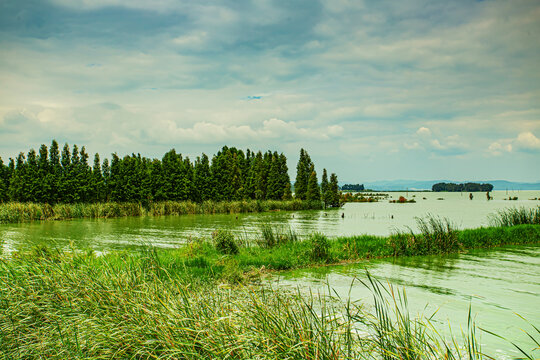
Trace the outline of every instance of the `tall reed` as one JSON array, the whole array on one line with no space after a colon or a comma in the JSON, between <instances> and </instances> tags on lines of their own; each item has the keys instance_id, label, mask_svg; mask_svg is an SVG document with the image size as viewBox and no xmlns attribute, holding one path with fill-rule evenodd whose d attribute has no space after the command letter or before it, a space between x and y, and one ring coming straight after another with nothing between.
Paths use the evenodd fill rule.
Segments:
<instances>
[{"instance_id":1,"label":"tall reed","mask_svg":"<svg viewBox=\"0 0 540 360\"><path fill-rule=\"evenodd\" d=\"M115 253L97 257L90 253L69 253L37 247L33 252L20 254L12 259L0 261L0 305L0 351L6 359L19 358L50 358L54 359L77 358L94 359L115 358L158 359L441 359L489 359L481 353L475 337L475 323L470 323L471 330L466 333L461 345L454 339L447 339L438 334L424 317L413 318L409 315L405 293L382 285L368 274L363 282L374 294L375 312L368 312L363 304L320 294L307 294L265 287L225 287L212 283L206 285L195 278L187 278L182 266L176 267L154 249L147 248L138 253Z\"/></svg>"},{"instance_id":2,"label":"tall reed","mask_svg":"<svg viewBox=\"0 0 540 360\"><path fill-rule=\"evenodd\" d=\"M141 216L148 215L153 216L199 214L229 214L285 210L289 211L294 210L322 209L324 203L320 202L293 200L288 201L266 200L262 201L252 200L242 200L238 201L225 201L221 202L207 201L200 203L189 201L170 201L152 202L144 206L140 203L120 203L114 202L94 203L58 204L53 205L34 203L0 203L0 223L10 223L43 220L60 220L80 218L108 218L130 216Z\"/></svg>"},{"instance_id":3,"label":"tall reed","mask_svg":"<svg viewBox=\"0 0 540 360\"><path fill-rule=\"evenodd\" d=\"M497 211L496 213L490 216L490 221L493 226L502 226L506 227L524 224L533 224L540 225L540 206L535 208L527 209L523 207L517 208L509 208Z\"/></svg>"}]
</instances>

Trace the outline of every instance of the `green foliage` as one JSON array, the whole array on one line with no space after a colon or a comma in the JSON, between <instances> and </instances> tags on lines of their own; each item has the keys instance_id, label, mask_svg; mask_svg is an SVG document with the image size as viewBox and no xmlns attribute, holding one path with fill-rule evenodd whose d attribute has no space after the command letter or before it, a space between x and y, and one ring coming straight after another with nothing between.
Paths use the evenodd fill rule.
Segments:
<instances>
[{"instance_id":1,"label":"green foliage","mask_svg":"<svg viewBox=\"0 0 540 360\"><path fill-rule=\"evenodd\" d=\"M41 247L0 262L0 292L2 308L0 315L0 351L5 358L98 359L122 358L137 359L328 359L340 360L361 359L489 359L493 357L483 354L476 338L477 328L469 310L468 324L461 339L440 335L434 330L431 317L411 316L405 291L384 285L369 275L355 280L370 290L374 300L373 311L369 311L362 303L336 297L329 294L302 294L269 287L218 286L211 276L219 273L220 279L235 283L246 281L248 273L243 270L239 260L228 257L216 267L200 256L210 256L211 250L198 241L193 251L181 253L179 249L165 250L145 248L133 253L115 252L98 257L91 252L69 253ZM532 349L538 342L539 330L529 323ZM522 349L522 354L528 359L536 359L539 351Z\"/></svg>"},{"instance_id":2,"label":"green foliage","mask_svg":"<svg viewBox=\"0 0 540 360\"><path fill-rule=\"evenodd\" d=\"M308 183L313 170L314 166L307 152L303 148L300 151L300 157L297 166L297 171L296 180L294 186L295 198L303 200L307 200L308 187Z\"/></svg>"},{"instance_id":3,"label":"green foliage","mask_svg":"<svg viewBox=\"0 0 540 360\"><path fill-rule=\"evenodd\" d=\"M330 182L328 186L328 204L329 204L333 207L339 207L340 205L340 198L341 198L339 190L338 179L336 174L332 173L330 177Z\"/></svg>"},{"instance_id":4,"label":"green foliage","mask_svg":"<svg viewBox=\"0 0 540 360\"><path fill-rule=\"evenodd\" d=\"M239 249L234 236L230 231L226 230L217 230L212 233L212 239L217 250L223 254L233 255L239 253Z\"/></svg>"},{"instance_id":5,"label":"green foliage","mask_svg":"<svg viewBox=\"0 0 540 360\"><path fill-rule=\"evenodd\" d=\"M314 167L311 168L311 173L308 181L308 185L307 189L306 198L309 201L320 201L321 199L321 194L320 189L318 184L317 175L314 169Z\"/></svg>"},{"instance_id":6,"label":"green foliage","mask_svg":"<svg viewBox=\"0 0 540 360\"><path fill-rule=\"evenodd\" d=\"M329 260L330 252L329 253L330 248L330 244L328 238L324 235L320 233L317 233L310 235L309 240L311 251L310 255L312 260L325 262Z\"/></svg>"}]
</instances>

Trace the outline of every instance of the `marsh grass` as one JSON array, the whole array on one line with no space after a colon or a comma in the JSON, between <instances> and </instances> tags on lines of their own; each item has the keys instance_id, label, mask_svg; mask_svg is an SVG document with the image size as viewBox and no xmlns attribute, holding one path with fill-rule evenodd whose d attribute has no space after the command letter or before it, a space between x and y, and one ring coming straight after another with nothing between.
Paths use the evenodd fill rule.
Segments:
<instances>
[{"instance_id":1,"label":"marsh grass","mask_svg":"<svg viewBox=\"0 0 540 360\"><path fill-rule=\"evenodd\" d=\"M528 209L523 207L517 208L509 208L502 210L497 211L496 213L490 216L490 221L493 226L507 227L512 226L526 224L533 224L540 225L540 205L539 207Z\"/></svg>"},{"instance_id":2,"label":"marsh grass","mask_svg":"<svg viewBox=\"0 0 540 360\"><path fill-rule=\"evenodd\" d=\"M388 243L394 250L394 256L401 255L420 255L429 254L448 253L458 251L461 246L459 239L459 232L449 219L442 218L429 214L424 218L415 217L420 234L415 234L409 227L407 232L401 231L397 231L388 238Z\"/></svg>"},{"instance_id":3,"label":"marsh grass","mask_svg":"<svg viewBox=\"0 0 540 360\"><path fill-rule=\"evenodd\" d=\"M323 209L323 202L294 200L287 201L269 200L260 201L250 200L243 200L239 201L226 201L222 202L208 201L197 203L189 201L172 201L152 202L144 205L140 203L118 203L114 202L98 203L57 204L53 205L34 203L0 203L0 223L11 223L42 220L62 220L80 218L109 218L131 216L142 216L146 215L153 216L197 214L226 214L277 211L291 211L317 209Z\"/></svg>"},{"instance_id":4,"label":"marsh grass","mask_svg":"<svg viewBox=\"0 0 540 360\"><path fill-rule=\"evenodd\" d=\"M299 241L298 236L292 227L278 226L267 224L262 224L260 228L260 235L257 240L257 245L264 248L271 248L276 246Z\"/></svg>"},{"instance_id":5,"label":"marsh grass","mask_svg":"<svg viewBox=\"0 0 540 360\"><path fill-rule=\"evenodd\" d=\"M476 326L469 315L469 329L461 340L444 338L435 331L428 318L410 316L405 291L384 286L368 274L362 282L372 291L376 311L368 312L363 304L333 296L255 286L230 286L187 275L184 267L172 257L149 247L134 253L112 253L98 257L91 253L64 252L41 248L27 253L20 253L11 260L0 260L0 303L0 351L6 359L41 358L63 359L68 358L102 359L107 358L160 359L458 359L490 359L481 353L476 337ZM232 278L239 267L231 258L225 258L225 265ZM197 243L201 252L208 251L203 243Z\"/></svg>"}]
</instances>

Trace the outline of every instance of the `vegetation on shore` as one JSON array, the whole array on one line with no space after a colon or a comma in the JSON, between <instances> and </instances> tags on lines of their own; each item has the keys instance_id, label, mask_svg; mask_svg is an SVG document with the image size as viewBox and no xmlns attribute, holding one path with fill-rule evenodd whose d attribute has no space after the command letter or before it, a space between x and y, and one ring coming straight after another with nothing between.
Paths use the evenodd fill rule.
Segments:
<instances>
[{"instance_id":1,"label":"vegetation on shore","mask_svg":"<svg viewBox=\"0 0 540 360\"><path fill-rule=\"evenodd\" d=\"M121 158L114 152L111 159L101 160L99 154L95 154L93 166L89 166L89 156L84 146L80 148L76 145L71 148L66 143L61 151L58 144L54 139L49 149L44 143L37 153L33 148L26 154L21 152L16 159L11 158L6 166L0 157L0 202L28 202L48 204L68 204L114 202L148 203L167 201L189 201L200 203L207 201L219 202L249 200L292 200L291 183L288 172L287 159L283 153L243 150L225 146L210 159L205 153L193 161L172 149L160 159L152 159L133 154ZM295 199L317 201L323 200L329 205L339 205L337 176L332 173L328 181L325 169L320 187L314 165L305 149L301 149L295 185Z\"/></svg>"},{"instance_id":2,"label":"vegetation on shore","mask_svg":"<svg viewBox=\"0 0 540 360\"><path fill-rule=\"evenodd\" d=\"M278 211L282 210L291 211L315 209L322 209L324 205L321 201L283 200L243 200L239 201L225 201L221 202L211 201L206 201L199 203L188 201L165 201L148 203L144 207L142 203L121 202L61 204L54 205L35 203L0 203L0 223L9 223L42 220L63 220L81 218L109 218L129 216L141 216L148 215L152 216L198 214L221 214Z\"/></svg>"},{"instance_id":3,"label":"vegetation on shore","mask_svg":"<svg viewBox=\"0 0 540 360\"><path fill-rule=\"evenodd\" d=\"M63 358L212 359L419 359L434 358L457 359L492 359L483 353L475 334L479 331L470 315L467 328L460 338L445 338L436 331L429 317L411 317L404 292L386 288L369 276L363 283L373 292L375 303L373 312L368 311L363 304L328 296L303 294L262 286L232 287L219 284L216 279L234 282L238 276L257 278L257 272L237 273L245 248L235 255L217 245L227 243L227 233L214 236L215 247L209 244L193 243L180 250L161 250L145 248L138 252L118 252L97 256L90 252L67 252L35 247L31 252L15 254L10 260L0 260L0 305L0 352L7 358ZM330 258L335 250L335 242L314 234L305 244L309 250L307 258L316 261ZM203 252L215 252L221 254L215 265L209 263ZM276 250L291 242L279 243L270 249ZM534 342L540 335L529 331ZM522 224L517 232L529 231ZM532 360L535 354L526 354Z\"/></svg>"},{"instance_id":4,"label":"vegetation on shore","mask_svg":"<svg viewBox=\"0 0 540 360\"><path fill-rule=\"evenodd\" d=\"M387 237L365 236L330 238L318 233L302 239L290 229L264 226L258 239L236 238L226 230L217 230L210 240L195 240L177 249L159 249L143 247L138 251L109 253L98 256L92 252L64 251L41 247L0 259L0 352L7 358L48 358L227 359L417 359L434 358L457 359L492 359L483 353L476 336L478 330L471 317L461 338L445 338L436 331L428 318L410 316L404 292L386 288L368 275L364 283L373 293L375 306L371 313L362 304L321 295L309 295L254 285L266 269L287 269L375 257L449 253L474 248L513 244L540 244L540 226L532 224L493 227L459 231L447 220L432 216L417 220L421 233L403 232ZM534 329L528 335L538 343L539 332ZM523 352L526 358L533 359L535 354ZM248 284L230 287L236 283Z\"/></svg>"}]
</instances>

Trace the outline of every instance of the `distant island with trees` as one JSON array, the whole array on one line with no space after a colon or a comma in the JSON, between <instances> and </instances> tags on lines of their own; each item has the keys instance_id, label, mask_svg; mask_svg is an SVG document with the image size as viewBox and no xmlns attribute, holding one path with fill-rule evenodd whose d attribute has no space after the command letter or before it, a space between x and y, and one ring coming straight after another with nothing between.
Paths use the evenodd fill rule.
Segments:
<instances>
[{"instance_id":1,"label":"distant island with trees","mask_svg":"<svg viewBox=\"0 0 540 360\"><path fill-rule=\"evenodd\" d=\"M470 182L468 183L463 183L459 184L453 183L437 183L432 186L432 191L435 192L491 192L493 189L493 185L488 183L483 184Z\"/></svg>"},{"instance_id":2,"label":"distant island with trees","mask_svg":"<svg viewBox=\"0 0 540 360\"><path fill-rule=\"evenodd\" d=\"M363 184L346 184L341 187L342 192L343 191L355 191L357 192L366 190Z\"/></svg>"}]
</instances>

